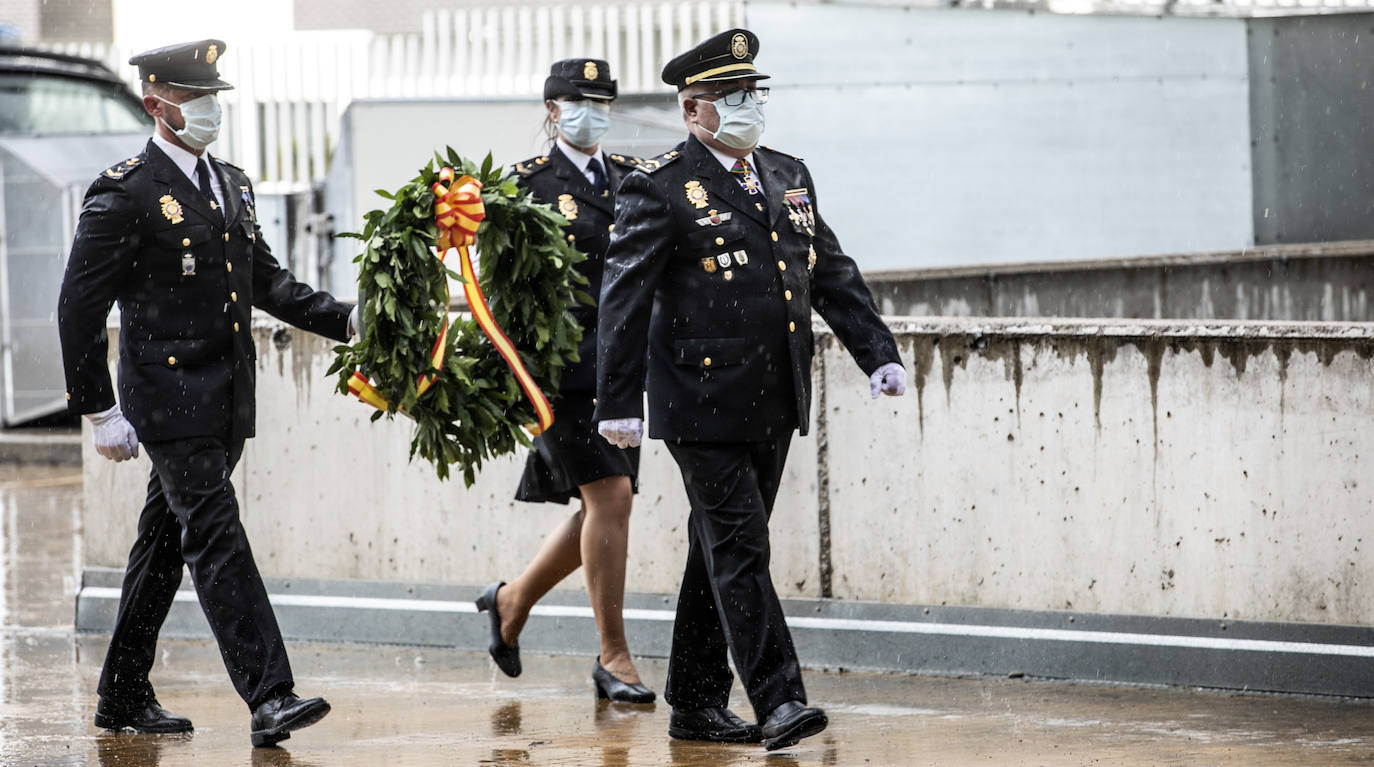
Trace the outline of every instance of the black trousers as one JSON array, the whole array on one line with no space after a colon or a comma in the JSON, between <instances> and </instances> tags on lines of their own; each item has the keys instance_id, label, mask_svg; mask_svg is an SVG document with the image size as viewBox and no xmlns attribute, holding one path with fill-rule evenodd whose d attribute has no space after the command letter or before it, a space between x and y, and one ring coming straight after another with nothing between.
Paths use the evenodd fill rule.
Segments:
<instances>
[{"instance_id":1,"label":"black trousers","mask_svg":"<svg viewBox=\"0 0 1374 767\"><path fill-rule=\"evenodd\" d=\"M733 660L759 722L780 704L790 700L806 701L798 660L769 572L770 552L768 525L790 444L790 433L786 439L753 443L665 443L681 471L691 507L689 523L689 550L677 606L665 698L673 707L687 709L727 705L733 679L727 660Z\"/></svg>"},{"instance_id":2,"label":"black trousers","mask_svg":"<svg viewBox=\"0 0 1374 767\"><path fill-rule=\"evenodd\" d=\"M183 564L189 569L198 597L233 684L250 709L293 687L293 678L282 637L240 520L235 491L228 477L242 454L243 440L204 437L143 444L153 464L136 540L130 553L114 630L98 687L99 695L142 703L154 694L147 677L155 661L157 638L181 580Z\"/></svg>"}]
</instances>

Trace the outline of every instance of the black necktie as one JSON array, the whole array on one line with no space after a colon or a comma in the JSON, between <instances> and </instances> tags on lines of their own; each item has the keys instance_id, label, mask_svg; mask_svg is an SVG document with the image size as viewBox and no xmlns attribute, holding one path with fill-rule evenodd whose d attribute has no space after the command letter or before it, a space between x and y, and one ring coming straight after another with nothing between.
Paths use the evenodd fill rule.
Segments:
<instances>
[{"instance_id":1,"label":"black necktie","mask_svg":"<svg viewBox=\"0 0 1374 767\"><path fill-rule=\"evenodd\" d=\"M196 173L200 190L204 197L213 204L211 205L222 218L223 215L222 209L219 206L210 183L208 168L205 160L202 158L197 160Z\"/></svg>"},{"instance_id":2,"label":"black necktie","mask_svg":"<svg viewBox=\"0 0 1374 767\"><path fill-rule=\"evenodd\" d=\"M595 190L603 192L607 190L607 179L602 165L599 159L594 157L589 161L588 168L592 175L592 183Z\"/></svg>"}]
</instances>

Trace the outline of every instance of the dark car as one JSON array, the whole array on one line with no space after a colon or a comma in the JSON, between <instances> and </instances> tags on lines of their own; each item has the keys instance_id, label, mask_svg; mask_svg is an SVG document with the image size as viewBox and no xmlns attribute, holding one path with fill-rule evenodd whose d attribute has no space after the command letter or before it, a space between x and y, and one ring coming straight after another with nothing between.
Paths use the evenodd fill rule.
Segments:
<instances>
[{"instance_id":1,"label":"dark car","mask_svg":"<svg viewBox=\"0 0 1374 767\"><path fill-rule=\"evenodd\" d=\"M152 121L143 110L140 98L105 65L91 59L31 49L0 46L0 135L47 136L58 135L148 132Z\"/></svg>"}]
</instances>

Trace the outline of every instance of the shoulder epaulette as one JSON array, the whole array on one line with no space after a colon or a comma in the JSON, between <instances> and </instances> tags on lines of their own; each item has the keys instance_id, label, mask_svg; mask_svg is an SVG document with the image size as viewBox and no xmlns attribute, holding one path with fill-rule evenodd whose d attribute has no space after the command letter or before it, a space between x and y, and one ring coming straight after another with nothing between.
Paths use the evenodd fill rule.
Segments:
<instances>
[{"instance_id":1,"label":"shoulder epaulette","mask_svg":"<svg viewBox=\"0 0 1374 767\"><path fill-rule=\"evenodd\" d=\"M113 180L121 180L125 177L133 173L144 164L142 156L134 156L122 162L118 163L103 171L102 175Z\"/></svg>"},{"instance_id":2,"label":"shoulder epaulette","mask_svg":"<svg viewBox=\"0 0 1374 767\"><path fill-rule=\"evenodd\" d=\"M641 158L636 156L630 156L619 154L608 154L607 157L613 162L619 165L631 168L636 168L645 161Z\"/></svg>"},{"instance_id":3,"label":"shoulder epaulette","mask_svg":"<svg viewBox=\"0 0 1374 767\"><path fill-rule=\"evenodd\" d=\"M673 162L681 156L681 150L675 149L653 158L640 160L638 164L635 165L636 169L640 170L646 173L653 173Z\"/></svg>"},{"instance_id":4,"label":"shoulder epaulette","mask_svg":"<svg viewBox=\"0 0 1374 767\"><path fill-rule=\"evenodd\" d=\"M761 148L775 154L800 162L804 162L803 158L798 157L778 150L771 147L761 145L760 148Z\"/></svg>"},{"instance_id":5,"label":"shoulder epaulette","mask_svg":"<svg viewBox=\"0 0 1374 767\"><path fill-rule=\"evenodd\" d=\"M540 155L515 164L514 168L516 173L522 176L528 176L551 167L551 158L547 155Z\"/></svg>"}]
</instances>

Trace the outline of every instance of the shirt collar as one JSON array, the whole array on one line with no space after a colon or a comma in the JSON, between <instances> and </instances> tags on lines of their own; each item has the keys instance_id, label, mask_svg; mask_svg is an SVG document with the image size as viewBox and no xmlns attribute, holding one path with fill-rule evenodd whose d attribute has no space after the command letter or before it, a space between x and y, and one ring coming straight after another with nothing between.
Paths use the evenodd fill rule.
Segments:
<instances>
[{"instance_id":1,"label":"shirt collar","mask_svg":"<svg viewBox=\"0 0 1374 767\"><path fill-rule=\"evenodd\" d=\"M600 149L593 155L589 155L575 148L567 142L559 135L556 141L557 145L567 159L581 172L585 175L590 162L594 157L600 159L603 154ZM602 160L603 172L606 165L604 160Z\"/></svg>"},{"instance_id":2,"label":"shirt collar","mask_svg":"<svg viewBox=\"0 0 1374 767\"><path fill-rule=\"evenodd\" d=\"M733 168L737 158L730 156L703 142L702 145L709 150L714 157L720 162L724 169L728 172ZM750 166L756 170L757 166L754 160L752 151L744 158Z\"/></svg>"},{"instance_id":3,"label":"shirt collar","mask_svg":"<svg viewBox=\"0 0 1374 767\"><path fill-rule=\"evenodd\" d=\"M169 141L156 132L151 139L159 147L188 178L195 182L196 165L201 157Z\"/></svg>"}]
</instances>

